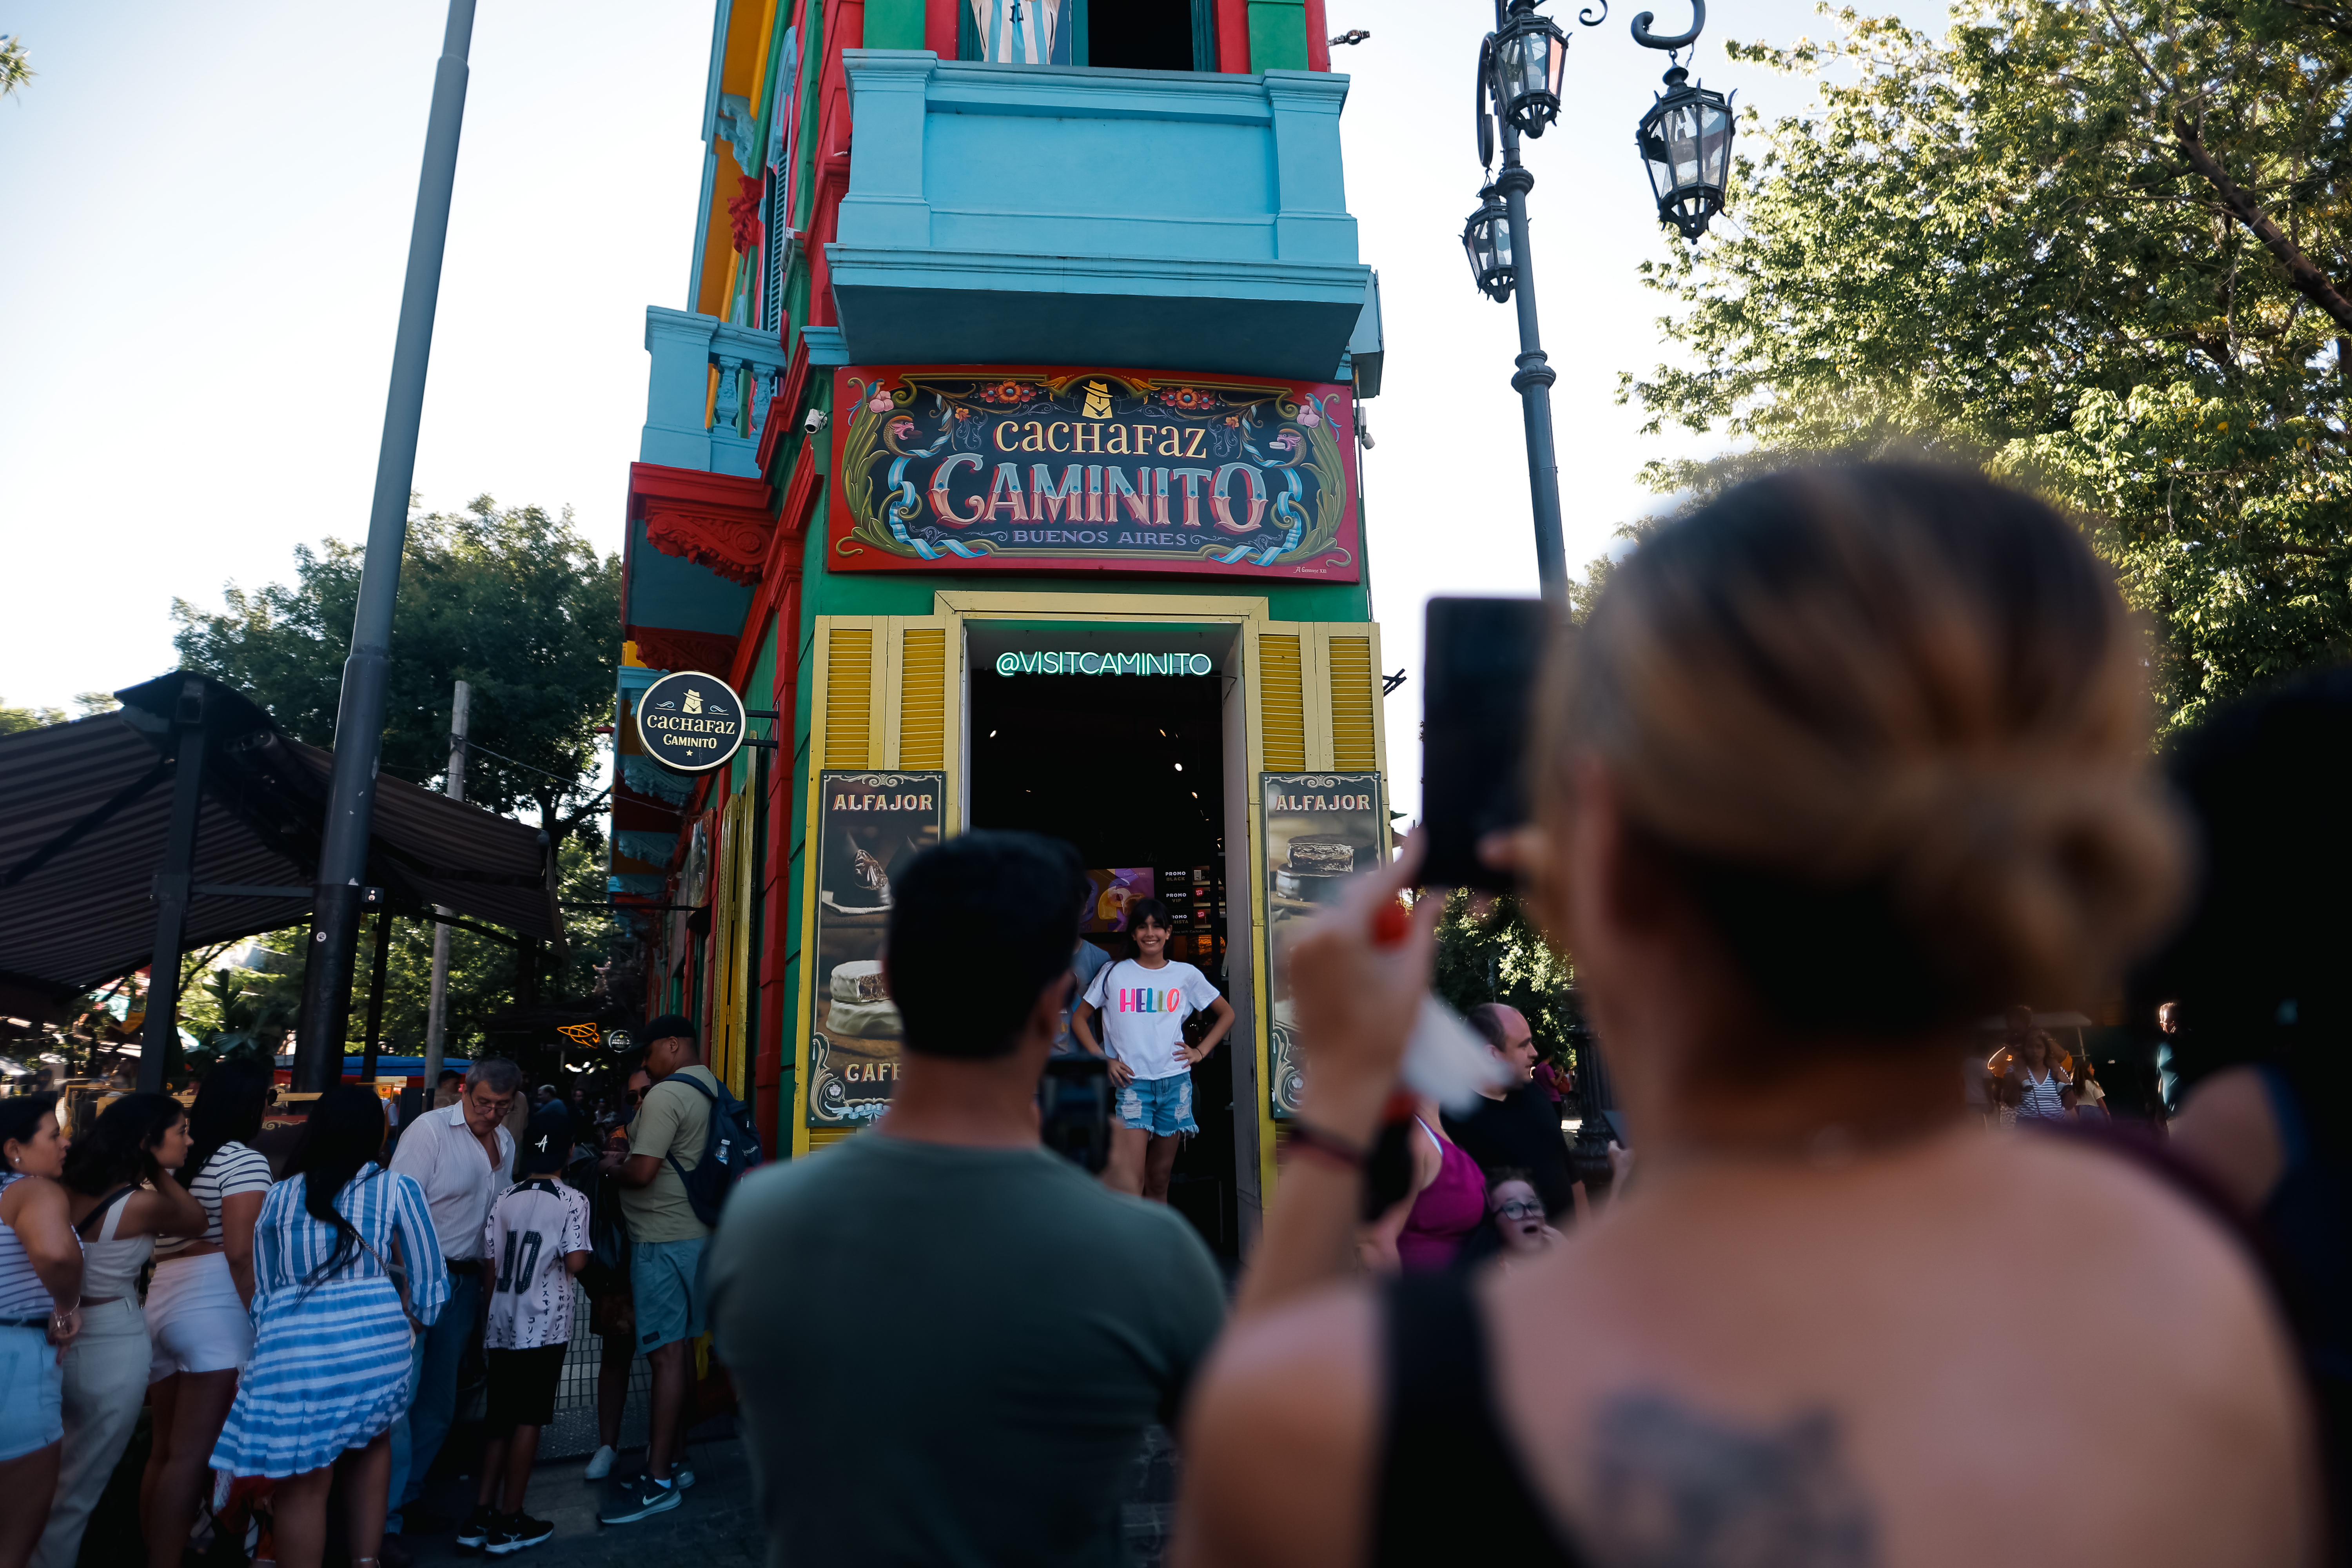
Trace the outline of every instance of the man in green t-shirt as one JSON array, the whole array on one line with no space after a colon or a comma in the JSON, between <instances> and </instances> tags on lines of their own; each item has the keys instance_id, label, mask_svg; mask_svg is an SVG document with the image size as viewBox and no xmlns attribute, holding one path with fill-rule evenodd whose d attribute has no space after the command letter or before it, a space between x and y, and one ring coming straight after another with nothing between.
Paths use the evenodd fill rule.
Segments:
<instances>
[{"instance_id":1,"label":"man in green t-shirt","mask_svg":"<svg viewBox=\"0 0 2352 1568\"><path fill-rule=\"evenodd\" d=\"M680 1171L695 1168L708 1143L713 1100L681 1080L694 1078L715 1095L719 1081L705 1065L692 1022L671 1014L648 1023L645 1068L653 1080L630 1127L628 1152L607 1160L620 1184L620 1201L631 1239L630 1279L638 1348L646 1355L651 1373L648 1449L645 1473L612 1489L598 1516L605 1525L631 1522L678 1506L683 1489L693 1484L692 1471L675 1466L693 1395L691 1341L707 1331L706 1244L711 1232L695 1215Z\"/></svg>"},{"instance_id":2,"label":"man in green t-shirt","mask_svg":"<svg viewBox=\"0 0 2352 1568\"><path fill-rule=\"evenodd\" d=\"M1223 1322L1223 1290L1208 1250L1181 1215L1107 1188L1040 1143L1035 1092L1071 988L1069 913L1084 884L1081 861L1066 844L1025 834L975 831L923 852L894 877L885 973L904 1023L905 1064L888 1111L874 1129L821 1154L752 1173L732 1195L710 1254L711 1304L719 1347L740 1394L772 1564L1116 1564L1123 1559L1118 1500L1148 1425L1174 1422L1184 1389Z\"/></svg>"}]
</instances>

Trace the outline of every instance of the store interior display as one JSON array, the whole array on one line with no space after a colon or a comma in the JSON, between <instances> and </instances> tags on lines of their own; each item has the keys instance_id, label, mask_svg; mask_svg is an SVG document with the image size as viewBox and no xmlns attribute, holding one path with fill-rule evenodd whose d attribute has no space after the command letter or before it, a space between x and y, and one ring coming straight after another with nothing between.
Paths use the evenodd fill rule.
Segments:
<instances>
[{"instance_id":1,"label":"store interior display","mask_svg":"<svg viewBox=\"0 0 2352 1568\"><path fill-rule=\"evenodd\" d=\"M1215 675L1098 678L1027 673L1002 676L976 661L970 679L970 826L1033 831L1066 839L1079 850L1095 889L1081 935L1116 960L1134 955L1125 931L1127 907L1147 896L1168 906L1173 931L1167 955L1193 965L1228 996L1223 721L1226 680ZM1171 1183L1170 1200L1223 1257L1238 1258L1239 1239L1233 1105L1233 1054L1237 1043L1229 1039L1194 1069L1194 1105L1201 1133L1184 1142Z\"/></svg>"}]
</instances>

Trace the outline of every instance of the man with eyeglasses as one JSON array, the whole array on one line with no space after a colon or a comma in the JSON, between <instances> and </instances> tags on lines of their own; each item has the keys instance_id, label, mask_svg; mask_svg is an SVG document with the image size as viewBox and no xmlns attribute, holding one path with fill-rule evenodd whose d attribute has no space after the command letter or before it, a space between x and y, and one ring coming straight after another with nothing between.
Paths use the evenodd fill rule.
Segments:
<instances>
[{"instance_id":1,"label":"man with eyeglasses","mask_svg":"<svg viewBox=\"0 0 2352 1568\"><path fill-rule=\"evenodd\" d=\"M388 1568L406 1553L395 1540L454 1419L461 1361L478 1328L482 1240L490 1206L513 1181L516 1142L503 1125L520 1090L522 1072L512 1061L488 1057L472 1063L455 1104L424 1113L401 1140L389 1168L421 1184L449 1276L449 1300L436 1320L417 1340L413 1352L411 1404L404 1422L394 1426L384 1560ZM408 1521L430 1529L420 1514Z\"/></svg>"}]
</instances>

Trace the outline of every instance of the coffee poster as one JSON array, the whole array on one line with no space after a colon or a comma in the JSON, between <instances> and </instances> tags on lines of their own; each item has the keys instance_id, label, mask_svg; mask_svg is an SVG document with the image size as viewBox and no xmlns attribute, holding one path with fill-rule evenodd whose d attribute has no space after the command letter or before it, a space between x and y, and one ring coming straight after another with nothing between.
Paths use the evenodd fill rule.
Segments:
<instances>
[{"instance_id":1,"label":"coffee poster","mask_svg":"<svg viewBox=\"0 0 2352 1568\"><path fill-rule=\"evenodd\" d=\"M821 773L818 858L819 891L813 934L814 951L806 1111L810 1127L857 1126L879 1117L887 1105L902 1062L903 1030L880 963L892 902L892 877L906 861L940 840L946 775L943 771Z\"/></svg>"},{"instance_id":2,"label":"coffee poster","mask_svg":"<svg viewBox=\"0 0 2352 1568\"><path fill-rule=\"evenodd\" d=\"M1266 968L1270 1014L1267 1085L1274 1116L1284 1119L1297 1114L1303 1080L1293 1047L1292 1014L1283 952L1289 930L1339 900L1348 878L1385 863L1390 840L1380 773L1261 773L1261 818L1266 884Z\"/></svg>"}]
</instances>

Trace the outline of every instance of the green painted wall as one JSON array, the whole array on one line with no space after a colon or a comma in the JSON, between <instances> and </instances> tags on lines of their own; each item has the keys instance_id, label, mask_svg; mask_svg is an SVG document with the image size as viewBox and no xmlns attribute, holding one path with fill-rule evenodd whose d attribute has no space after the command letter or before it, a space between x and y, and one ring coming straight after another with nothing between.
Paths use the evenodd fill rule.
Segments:
<instances>
[{"instance_id":1,"label":"green painted wall","mask_svg":"<svg viewBox=\"0 0 2352 1568\"><path fill-rule=\"evenodd\" d=\"M1304 0L1249 0L1248 11L1251 69L1260 72L1270 69L1307 70L1309 67Z\"/></svg>"},{"instance_id":2,"label":"green painted wall","mask_svg":"<svg viewBox=\"0 0 2352 1568\"><path fill-rule=\"evenodd\" d=\"M925 47L925 0L866 0L864 18L864 47L874 49L920 49Z\"/></svg>"}]
</instances>

